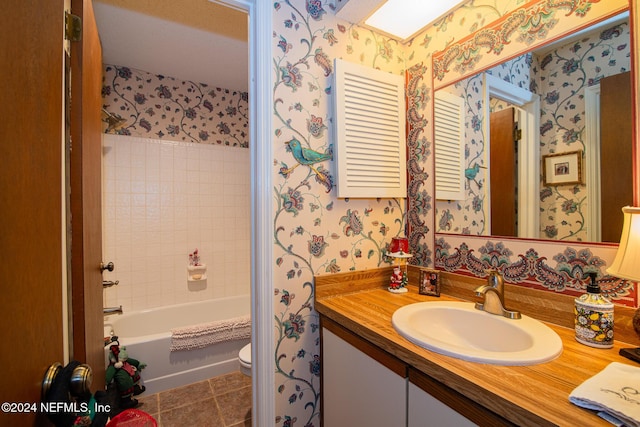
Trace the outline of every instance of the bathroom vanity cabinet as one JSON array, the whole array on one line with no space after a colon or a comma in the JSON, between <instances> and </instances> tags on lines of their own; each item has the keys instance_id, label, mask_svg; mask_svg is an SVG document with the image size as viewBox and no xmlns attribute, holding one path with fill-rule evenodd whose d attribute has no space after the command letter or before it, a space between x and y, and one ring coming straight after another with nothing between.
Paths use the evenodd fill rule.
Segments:
<instances>
[{"instance_id":1,"label":"bathroom vanity cabinet","mask_svg":"<svg viewBox=\"0 0 640 427\"><path fill-rule=\"evenodd\" d=\"M462 415L456 412L410 381L408 387L408 403L407 407L408 423L408 427L443 426L456 426L460 427L473 426L477 425Z\"/></svg>"},{"instance_id":2,"label":"bathroom vanity cabinet","mask_svg":"<svg viewBox=\"0 0 640 427\"><path fill-rule=\"evenodd\" d=\"M325 426L352 425L350 426L364 425L372 427L386 427L396 425L406 425L406 370L402 364L398 363L391 367L387 366L325 328L322 328L322 382L323 392L322 399L323 411L322 419Z\"/></svg>"},{"instance_id":3,"label":"bathroom vanity cabinet","mask_svg":"<svg viewBox=\"0 0 640 427\"><path fill-rule=\"evenodd\" d=\"M453 390L433 380L416 370L409 367L408 390L408 427L443 426L454 426L463 427L479 425L504 426L512 426L512 424Z\"/></svg>"},{"instance_id":4,"label":"bathroom vanity cabinet","mask_svg":"<svg viewBox=\"0 0 640 427\"><path fill-rule=\"evenodd\" d=\"M575 341L572 325L573 298L532 290L507 290L507 298L512 308L543 321L561 337L564 349L561 355L549 362L525 366L504 366L471 362L435 353L409 342L396 332L391 321L393 313L401 307L418 302L459 300L474 301L473 290L483 281L442 273L442 291L440 297L420 295L416 286L420 274L410 268L408 293L392 294L387 289L391 268L379 269L316 276L314 309L320 314L321 327L322 381L321 418L326 427L338 425L405 425L414 426L475 424L479 425L556 426L605 426L610 425L593 412L572 404L568 398L572 390L612 362L631 363L617 353L621 348L640 345L625 326L630 325L634 311L616 308L617 338L612 349L592 349ZM383 417L392 413L393 423Z\"/></svg>"},{"instance_id":5,"label":"bathroom vanity cabinet","mask_svg":"<svg viewBox=\"0 0 640 427\"><path fill-rule=\"evenodd\" d=\"M506 426L511 424L451 389L431 379L390 354L349 331L327 318L322 318L322 420L324 426L359 425L387 427L392 425L418 427L453 425L461 427L479 425Z\"/></svg>"}]
</instances>

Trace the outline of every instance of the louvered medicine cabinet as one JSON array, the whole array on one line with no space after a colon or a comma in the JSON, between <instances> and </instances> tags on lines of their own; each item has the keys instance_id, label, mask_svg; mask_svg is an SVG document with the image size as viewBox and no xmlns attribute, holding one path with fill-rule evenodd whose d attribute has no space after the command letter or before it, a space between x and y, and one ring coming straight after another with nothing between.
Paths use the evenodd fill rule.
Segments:
<instances>
[{"instance_id":1,"label":"louvered medicine cabinet","mask_svg":"<svg viewBox=\"0 0 640 427\"><path fill-rule=\"evenodd\" d=\"M334 146L337 186L337 198L406 198L406 152L404 79L402 75L396 75L357 64L350 63L336 58L334 70L334 117L335 123Z\"/></svg>"}]
</instances>

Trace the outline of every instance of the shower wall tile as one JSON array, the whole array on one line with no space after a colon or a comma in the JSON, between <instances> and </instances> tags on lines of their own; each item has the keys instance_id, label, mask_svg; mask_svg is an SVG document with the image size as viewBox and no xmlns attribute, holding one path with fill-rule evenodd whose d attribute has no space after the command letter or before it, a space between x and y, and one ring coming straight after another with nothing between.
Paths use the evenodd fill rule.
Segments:
<instances>
[{"instance_id":1,"label":"shower wall tile","mask_svg":"<svg viewBox=\"0 0 640 427\"><path fill-rule=\"evenodd\" d=\"M250 292L250 167L249 149L244 148L151 139L106 134L103 138L103 258L115 262L115 271L105 273L106 280L119 280L120 285L104 290L105 306L122 305L125 312L206 299L245 294ZM207 281L192 283L187 282L188 254L197 248L207 266Z\"/></svg>"}]
</instances>

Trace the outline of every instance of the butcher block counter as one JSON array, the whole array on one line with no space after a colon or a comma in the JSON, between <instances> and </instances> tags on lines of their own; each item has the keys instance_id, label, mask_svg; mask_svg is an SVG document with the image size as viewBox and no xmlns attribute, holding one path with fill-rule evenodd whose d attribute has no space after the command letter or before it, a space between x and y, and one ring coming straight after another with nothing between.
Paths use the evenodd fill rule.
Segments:
<instances>
[{"instance_id":1,"label":"butcher block counter","mask_svg":"<svg viewBox=\"0 0 640 427\"><path fill-rule=\"evenodd\" d=\"M611 425L590 411L570 403L568 397L573 389L602 370L611 362L618 362L634 366L640 366L618 354L620 348L639 346L640 341L630 326L634 309L616 306L615 319L615 343L613 349L596 349L580 344L574 339L573 320L573 297L505 284L505 299L507 307L544 322L559 335L563 343L563 352L559 357L549 362L530 366L503 366L471 362L438 354L411 343L396 332L391 323L392 314L400 307L417 302L451 300L478 301L473 290L486 281L479 279L441 272L441 293L440 297L421 295L418 291L419 268L410 266L408 293L396 294L387 291L391 268L315 276L315 308L320 315L323 327L330 326L358 337L384 356L398 361L415 371L427 381L454 396L464 396L463 400L476 404L510 423L522 426L560 425L565 426L604 426Z\"/></svg>"}]
</instances>

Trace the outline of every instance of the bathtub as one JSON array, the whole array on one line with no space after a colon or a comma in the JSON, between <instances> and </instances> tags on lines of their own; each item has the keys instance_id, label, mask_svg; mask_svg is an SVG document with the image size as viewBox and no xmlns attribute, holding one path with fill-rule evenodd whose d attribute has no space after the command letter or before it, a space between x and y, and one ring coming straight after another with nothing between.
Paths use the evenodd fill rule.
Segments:
<instances>
[{"instance_id":1,"label":"bathtub","mask_svg":"<svg viewBox=\"0 0 640 427\"><path fill-rule=\"evenodd\" d=\"M222 342L200 349L170 352L171 336L171 329L238 317L250 314L250 295L244 295L175 305L128 313L105 316L105 336L114 335L118 336L120 345L126 347L129 356L148 365L141 372L142 380L146 388L146 395L204 380L216 376L225 374L239 369L237 358L239 350L251 340L247 339ZM108 353L108 347L105 351L105 358Z\"/></svg>"}]
</instances>

